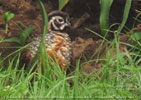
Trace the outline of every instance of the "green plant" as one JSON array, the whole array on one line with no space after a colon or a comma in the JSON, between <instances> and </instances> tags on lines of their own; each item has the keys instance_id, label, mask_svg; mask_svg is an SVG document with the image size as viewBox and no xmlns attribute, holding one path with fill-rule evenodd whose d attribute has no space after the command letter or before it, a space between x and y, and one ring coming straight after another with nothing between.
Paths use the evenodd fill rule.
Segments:
<instances>
[{"instance_id":1,"label":"green plant","mask_svg":"<svg viewBox=\"0 0 141 100\"><path fill-rule=\"evenodd\" d=\"M21 35L18 37L14 37L6 39L4 39L0 42L2 43L7 42L15 42L20 44L23 45L25 44L27 38L32 31L34 28L35 30L35 26L33 25L30 26L25 29L21 31L23 32L17 32Z\"/></svg>"},{"instance_id":2,"label":"green plant","mask_svg":"<svg viewBox=\"0 0 141 100\"><path fill-rule=\"evenodd\" d=\"M14 13L6 12L3 14L3 18L5 22L5 31L6 35L8 31L8 24L11 19L15 16Z\"/></svg>"},{"instance_id":3,"label":"green plant","mask_svg":"<svg viewBox=\"0 0 141 100\"><path fill-rule=\"evenodd\" d=\"M62 10L64 7L69 1L70 0L59 0L59 10Z\"/></svg>"},{"instance_id":4,"label":"green plant","mask_svg":"<svg viewBox=\"0 0 141 100\"><path fill-rule=\"evenodd\" d=\"M123 17L121 24L118 28L118 34L119 34L125 25L129 15L130 7L131 9L132 0L127 0L125 5Z\"/></svg>"},{"instance_id":5,"label":"green plant","mask_svg":"<svg viewBox=\"0 0 141 100\"><path fill-rule=\"evenodd\" d=\"M132 40L137 41L141 40L141 32L136 32L132 34L131 37Z\"/></svg>"},{"instance_id":6,"label":"green plant","mask_svg":"<svg viewBox=\"0 0 141 100\"><path fill-rule=\"evenodd\" d=\"M130 36L131 39L138 42L139 44L141 43L137 41L141 40L141 32L137 32L131 31L132 34ZM141 21L141 20L137 18L140 17L141 16L141 12L139 12L139 13L136 17L136 18L133 18L140 23Z\"/></svg>"},{"instance_id":7,"label":"green plant","mask_svg":"<svg viewBox=\"0 0 141 100\"><path fill-rule=\"evenodd\" d=\"M110 8L113 2L113 0L101 0L100 2L101 6L100 19L100 24L101 30L104 35L106 35L107 31L108 33L109 25L109 16ZM133 0L126 0L126 4L124 9L124 13L122 22L118 29L118 35L120 33L124 26L127 20L129 13L132 1Z\"/></svg>"},{"instance_id":8,"label":"green plant","mask_svg":"<svg viewBox=\"0 0 141 100\"><path fill-rule=\"evenodd\" d=\"M100 14L100 25L102 33L102 34L106 35L106 33L109 27L109 16L110 8L113 2L113 0L100 0L100 5L101 9Z\"/></svg>"},{"instance_id":9,"label":"green plant","mask_svg":"<svg viewBox=\"0 0 141 100\"><path fill-rule=\"evenodd\" d=\"M37 64L38 59L39 60L41 54L41 58L43 58L42 62L44 63L43 66L45 66L45 62L46 62L44 58L46 58L46 53L45 40L45 36L47 32L48 26L48 18L45 8L43 4L40 0L37 0L39 5L40 5L40 8L42 13L43 25L43 30L42 28L43 32L43 35L42 40L40 44L39 48L34 58L30 63L27 71L29 72L34 66L36 62Z\"/></svg>"}]
</instances>

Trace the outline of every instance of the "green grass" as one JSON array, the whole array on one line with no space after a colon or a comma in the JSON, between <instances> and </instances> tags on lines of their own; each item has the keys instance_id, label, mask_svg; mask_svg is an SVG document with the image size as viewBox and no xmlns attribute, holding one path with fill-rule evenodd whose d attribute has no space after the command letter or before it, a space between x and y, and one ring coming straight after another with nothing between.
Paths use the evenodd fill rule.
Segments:
<instances>
[{"instance_id":1,"label":"green grass","mask_svg":"<svg viewBox=\"0 0 141 100\"><path fill-rule=\"evenodd\" d=\"M61 10L65 7L70 0L58 0L59 2L59 8L57 9Z\"/></svg>"},{"instance_id":2,"label":"green grass","mask_svg":"<svg viewBox=\"0 0 141 100\"><path fill-rule=\"evenodd\" d=\"M105 34L102 36L106 36L109 28L109 18L110 8L113 2L113 0L100 0L100 5L101 9L100 14L100 25L102 34ZM132 0L127 0L125 6L124 10L123 19L120 26L119 26L118 30L118 34L119 34L125 25L126 22L128 17L131 6Z\"/></svg>"},{"instance_id":3,"label":"green grass","mask_svg":"<svg viewBox=\"0 0 141 100\"><path fill-rule=\"evenodd\" d=\"M110 8L113 2L113 0L100 0L100 5L101 9L100 14L100 24L101 30L104 35L106 35L106 31L108 30L109 24L109 18Z\"/></svg>"},{"instance_id":4,"label":"green grass","mask_svg":"<svg viewBox=\"0 0 141 100\"><path fill-rule=\"evenodd\" d=\"M17 68L19 67L19 62L20 52L11 60L9 61L9 65L7 69L5 71L5 66L1 66L0 77L0 96L1 100L9 100L9 98L15 98L18 100L21 98L35 98L33 99L42 98L47 98L51 100L53 100L53 98L56 98L56 100L59 100L59 98L64 98L64 100L68 100L67 98L75 99L78 100L81 98L86 98L89 100L93 100L94 98L98 100L105 100L105 98L108 98L108 100L115 100L121 98L127 100L138 100L140 99L141 85L140 81L141 77L141 66L137 65L140 63L140 59L137 58L141 56L140 48L136 47L136 51L132 50L133 51L128 51L128 50L124 53L116 53L116 56L112 56L111 54L113 50L114 45L118 45L120 43L117 41L112 41L116 43L116 44L111 45L111 53L107 53L107 59L104 60L102 68L96 73L96 72L90 73L92 74L87 74L82 71L82 64L80 64L80 60L79 59L76 63L76 67L75 71L67 75L59 68L58 64L54 63L55 62L50 62L50 66L45 66L47 67L44 75L41 74L41 64L38 65L37 71L31 73L32 68L28 73L25 69L24 71L24 65L21 69ZM68 81L68 80L72 79L74 85L70 85ZM10 80L12 80L12 83L9 83ZM102 76L100 76L101 71L102 72ZM117 46L116 49L118 49ZM93 77L91 76L94 75Z\"/></svg>"},{"instance_id":5,"label":"green grass","mask_svg":"<svg viewBox=\"0 0 141 100\"><path fill-rule=\"evenodd\" d=\"M5 23L5 34L9 33L8 32L8 25L11 19L15 16L14 13L8 12L8 11L3 14L3 18Z\"/></svg>"},{"instance_id":6,"label":"green grass","mask_svg":"<svg viewBox=\"0 0 141 100\"><path fill-rule=\"evenodd\" d=\"M38 53L34 60L29 67L28 71L23 69L26 66L20 66L20 61L21 51L27 46L23 46L18 49L4 58L0 58L0 100L8 100L10 99L19 100L27 98L28 99L33 99L37 100L46 98L50 100L59 100L63 98L63 100L71 100L69 99L77 100L81 99L92 100L106 100L104 99L111 100L141 100L141 68L140 64L141 60L140 42L136 40L137 45L126 44L131 47L131 50L125 49L125 52L121 53L119 47L120 44L125 44L121 42L118 37L118 34L115 34L115 38L111 41L108 41L105 37L99 36L103 38L103 41L107 41L110 45L107 47L107 51L111 51L105 54L107 58L103 59L102 58L98 59L93 59L84 63L80 64L80 58L76 62L75 70L67 75L63 70L61 70L58 64L52 61L52 59L43 51L45 50L43 42L44 42L44 37L48 27L44 27L43 32L43 39L39 51L39 57ZM98 61L102 62L103 66L99 70L98 72L94 71L90 74L83 72L83 64L91 62L92 61ZM40 55L45 60L41 60L37 67L36 71L32 72L33 67L38 61ZM9 56L14 55L12 54L17 54L12 60L8 60L8 67L3 64L5 60L7 60ZM43 18L44 22L46 19L43 6L40 1L38 2L42 5ZM43 76L42 75L41 70L42 65L45 71ZM73 84L69 84L68 80L71 80ZM88 29L90 31L98 35L97 33L93 31ZM117 56L112 56L114 52ZM123 23L121 27L125 26L123 21ZM44 25L45 26L47 25L47 21ZM118 32L122 29L120 28Z\"/></svg>"}]
</instances>

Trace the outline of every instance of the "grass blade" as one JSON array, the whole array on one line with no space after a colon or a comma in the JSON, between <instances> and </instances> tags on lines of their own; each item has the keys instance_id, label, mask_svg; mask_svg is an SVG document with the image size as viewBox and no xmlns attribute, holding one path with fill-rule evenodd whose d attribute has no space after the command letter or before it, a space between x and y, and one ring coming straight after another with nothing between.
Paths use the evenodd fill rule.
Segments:
<instances>
[{"instance_id":1,"label":"grass blade","mask_svg":"<svg viewBox=\"0 0 141 100\"><path fill-rule=\"evenodd\" d=\"M110 8L113 2L113 0L100 0L100 5L101 3L100 7L101 5L100 19L100 24L101 30L103 34L106 34L106 30L108 29L109 25L109 16Z\"/></svg>"},{"instance_id":2,"label":"grass blade","mask_svg":"<svg viewBox=\"0 0 141 100\"><path fill-rule=\"evenodd\" d=\"M69 1L70 0L59 0L59 10L62 10L64 7Z\"/></svg>"},{"instance_id":3,"label":"grass blade","mask_svg":"<svg viewBox=\"0 0 141 100\"><path fill-rule=\"evenodd\" d=\"M0 42L2 43L7 42L15 42L21 44L21 42L19 38L15 37L12 38L4 39Z\"/></svg>"},{"instance_id":4,"label":"grass blade","mask_svg":"<svg viewBox=\"0 0 141 100\"><path fill-rule=\"evenodd\" d=\"M39 5L40 5L40 8L42 13L43 25L43 30L42 28L43 32L43 35L41 43L37 52L34 58L29 65L28 70L29 73L30 69L32 69L32 66L33 68L35 63L36 63L42 53L42 57L45 58L43 57L44 55L46 50L45 45L45 36L47 32L48 26L48 18L45 8L43 4L40 0L37 0ZM46 59L42 59L44 60ZM43 62L44 62L45 61L43 61Z\"/></svg>"},{"instance_id":5,"label":"grass blade","mask_svg":"<svg viewBox=\"0 0 141 100\"><path fill-rule=\"evenodd\" d=\"M141 32L136 32L130 36L131 39L135 41L141 40Z\"/></svg>"},{"instance_id":6,"label":"grass blade","mask_svg":"<svg viewBox=\"0 0 141 100\"><path fill-rule=\"evenodd\" d=\"M126 0L126 4L125 5L123 18L122 22L118 29L119 34L123 28L124 27L126 22L128 18L129 13L131 6L132 0Z\"/></svg>"},{"instance_id":7,"label":"grass blade","mask_svg":"<svg viewBox=\"0 0 141 100\"><path fill-rule=\"evenodd\" d=\"M36 26L32 25L30 26L21 32L23 33L20 34L20 38L21 44L24 44L27 38L32 31L32 30L36 28L34 27Z\"/></svg>"}]
</instances>

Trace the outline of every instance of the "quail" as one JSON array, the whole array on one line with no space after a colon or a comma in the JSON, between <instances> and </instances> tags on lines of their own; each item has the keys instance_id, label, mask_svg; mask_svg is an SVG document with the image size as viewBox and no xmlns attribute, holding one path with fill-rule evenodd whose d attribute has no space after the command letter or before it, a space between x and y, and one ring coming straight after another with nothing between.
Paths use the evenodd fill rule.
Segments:
<instances>
[{"instance_id":1,"label":"quail","mask_svg":"<svg viewBox=\"0 0 141 100\"><path fill-rule=\"evenodd\" d=\"M64 32L66 27L68 27L70 26L69 17L67 13L60 11L52 11L52 12L48 14L48 32L45 37L45 41L46 51L49 56L56 62L61 66L59 67L66 69L66 68L70 63L72 54L71 41L71 40L68 34ZM28 62L32 61L36 54L42 38L42 34L33 34L31 37L33 42L27 47L30 48L26 50L25 55L27 56L25 56L28 61Z\"/></svg>"}]
</instances>

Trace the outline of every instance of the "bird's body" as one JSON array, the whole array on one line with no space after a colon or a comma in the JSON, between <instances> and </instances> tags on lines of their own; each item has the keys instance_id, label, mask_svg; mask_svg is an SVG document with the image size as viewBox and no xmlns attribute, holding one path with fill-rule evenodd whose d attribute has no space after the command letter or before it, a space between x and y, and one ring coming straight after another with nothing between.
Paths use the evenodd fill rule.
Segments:
<instances>
[{"instance_id":1,"label":"bird's body","mask_svg":"<svg viewBox=\"0 0 141 100\"><path fill-rule=\"evenodd\" d=\"M64 18L62 19L60 15L58 14L63 14L63 17L68 18L66 17L68 16L64 16L63 12L57 11L55 12L54 12L50 14L49 15L50 19L49 17L48 32L45 37L45 41L46 51L49 56L56 62L58 62L58 64L59 64L61 68L65 68L66 70L66 68L70 63L71 58L72 54L71 45L71 39L70 39L68 34L61 31L68 25L68 23L67 21L66 23ZM42 39L42 34L38 34L34 35L33 33L32 37L32 41L34 41L27 47L30 49L26 50L26 58L29 60L27 61L32 61L38 50L40 43ZM61 21L59 25L56 21ZM63 20L63 23L62 21ZM58 26L55 26L56 25Z\"/></svg>"},{"instance_id":2,"label":"bird's body","mask_svg":"<svg viewBox=\"0 0 141 100\"><path fill-rule=\"evenodd\" d=\"M57 60L57 61L62 69L62 67L65 67L70 64L70 60L72 55L71 44L71 40L68 35L69 34L63 33L52 31L48 33L45 38L47 39L45 41L46 45L45 43L46 49L48 51L46 51L49 56L55 61L56 58ZM30 62L33 59L37 51L42 38L40 34L39 36L35 37L34 35L33 39L34 41L31 45L27 46L29 47L28 52L27 58L28 57L30 57Z\"/></svg>"}]
</instances>

